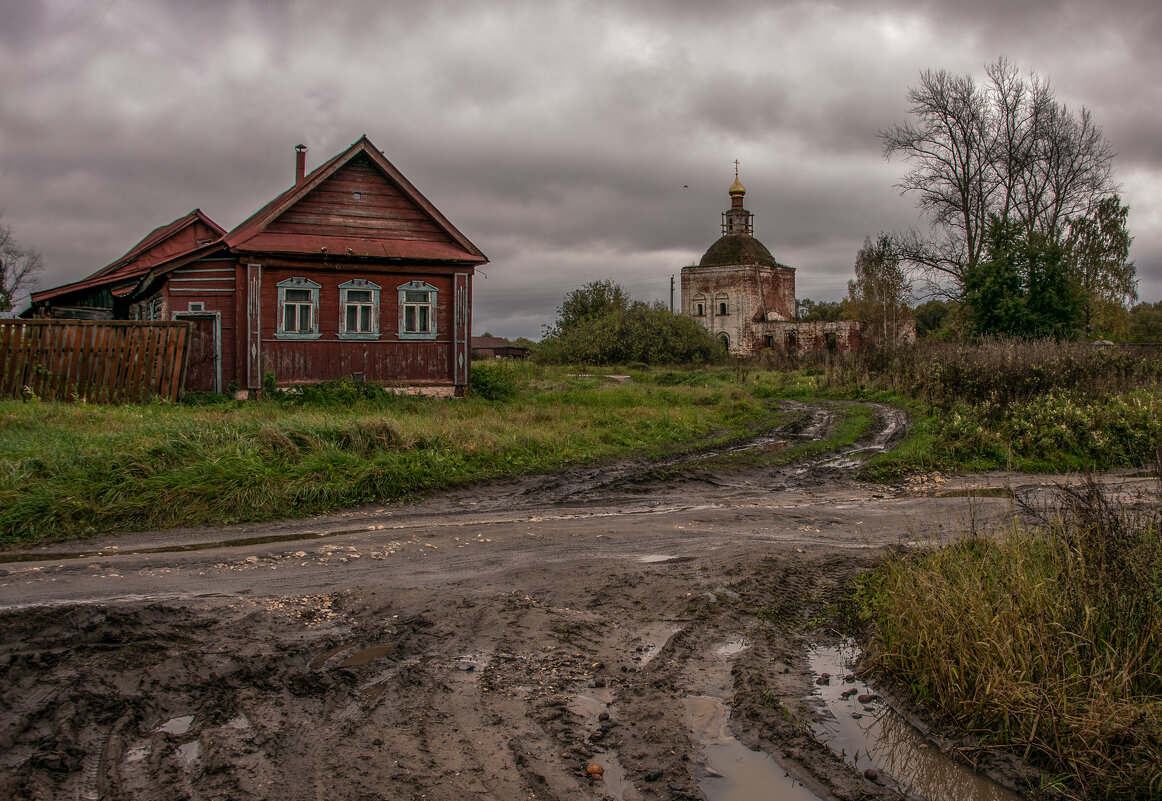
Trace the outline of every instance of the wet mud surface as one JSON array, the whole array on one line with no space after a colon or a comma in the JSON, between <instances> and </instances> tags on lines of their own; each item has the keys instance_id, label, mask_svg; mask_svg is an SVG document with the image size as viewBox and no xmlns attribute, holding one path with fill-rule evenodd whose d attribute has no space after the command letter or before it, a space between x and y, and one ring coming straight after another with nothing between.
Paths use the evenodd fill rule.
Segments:
<instances>
[{"instance_id":1,"label":"wet mud surface","mask_svg":"<svg viewBox=\"0 0 1162 801\"><path fill-rule=\"evenodd\" d=\"M405 507L370 507L280 524L138 534L0 555L0 781L2 798L153 799L695 799L716 797L715 742L761 749L817 799L901 798L890 783L864 778L811 736L809 645L834 636L818 624L847 581L893 550L946 539L975 521L1011 517L1011 495L1038 492L1061 478L997 475L966 478L923 477L891 487L859 483L850 468L866 449L888 448L907 426L901 414L884 407L873 435L850 452L779 465L724 467L705 454L706 466L627 463L467 489ZM836 423L833 408L796 405L793 424L749 447L771 449L820 436ZM1119 477L1129 491L1142 479Z\"/></svg>"}]
</instances>

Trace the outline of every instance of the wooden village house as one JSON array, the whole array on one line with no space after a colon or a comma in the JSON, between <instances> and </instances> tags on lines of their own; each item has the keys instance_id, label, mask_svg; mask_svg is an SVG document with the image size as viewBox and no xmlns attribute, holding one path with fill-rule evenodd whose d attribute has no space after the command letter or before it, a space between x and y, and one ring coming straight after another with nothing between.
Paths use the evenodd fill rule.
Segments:
<instances>
[{"instance_id":1,"label":"wooden village house","mask_svg":"<svg viewBox=\"0 0 1162 801\"><path fill-rule=\"evenodd\" d=\"M461 395L469 381L472 281L476 267L488 260L365 136L308 174L305 170L305 145L296 147L294 184L228 233L198 210L155 230L122 257L83 280L33 294L28 316L90 319L189 320L195 327L189 353L186 389L221 392L230 386L256 393L270 374L279 387L354 376L383 384Z\"/></svg>"}]
</instances>

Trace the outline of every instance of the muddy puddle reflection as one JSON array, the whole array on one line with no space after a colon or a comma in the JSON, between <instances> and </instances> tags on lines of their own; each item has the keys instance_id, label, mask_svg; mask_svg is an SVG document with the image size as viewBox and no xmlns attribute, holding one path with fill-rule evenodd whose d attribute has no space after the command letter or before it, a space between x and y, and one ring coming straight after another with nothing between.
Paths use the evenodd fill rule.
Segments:
<instances>
[{"instance_id":1,"label":"muddy puddle reflection","mask_svg":"<svg viewBox=\"0 0 1162 801\"><path fill-rule=\"evenodd\" d=\"M788 775L774 759L762 751L752 751L730 734L728 728L729 711L721 699L708 696L692 696L686 698L686 723L689 730L696 734L703 749L707 765L707 773L700 786L709 801L819 801L818 797Z\"/></svg>"},{"instance_id":2,"label":"muddy puddle reflection","mask_svg":"<svg viewBox=\"0 0 1162 801\"><path fill-rule=\"evenodd\" d=\"M642 796L627 778L616 749L598 745L588 763L600 767L601 773L590 778L598 795L613 801L641 801ZM587 726L600 730L602 722L609 719L613 695L608 689L594 688L590 694L577 694L569 704L569 710L583 720Z\"/></svg>"},{"instance_id":3,"label":"muddy puddle reflection","mask_svg":"<svg viewBox=\"0 0 1162 801\"><path fill-rule=\"evenodd\" d=\"M874 688L852 676L851 669L860 651L851 645L812 648L808 655L816 683L812 697L823 704L829 714L812 726L813 735L860 772L871 769L891 777L907 792L931 801L1020 801L1020 797L946 756L877 696Z\"/></svg>"}]
</instances>

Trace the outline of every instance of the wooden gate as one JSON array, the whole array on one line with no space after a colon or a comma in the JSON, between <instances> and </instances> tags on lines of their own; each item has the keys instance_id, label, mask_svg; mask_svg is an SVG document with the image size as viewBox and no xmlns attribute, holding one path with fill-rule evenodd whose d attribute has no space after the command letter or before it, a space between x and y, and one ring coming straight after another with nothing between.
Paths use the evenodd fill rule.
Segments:
<instances>
[{"instance_id":1,"label":"wooden gate","mask_svg":"<svg viewBox=\"0 0 1162 801\"><path fill-rule=\"evenodd\" d=\"M0 320L0 397L11 398L33 396L47 400L82 400L101 403L145 401L155 397L176 400L180 397L184 383L191 323L183 321L166 322L47 320Z\"/></svg>"}]
</instances>

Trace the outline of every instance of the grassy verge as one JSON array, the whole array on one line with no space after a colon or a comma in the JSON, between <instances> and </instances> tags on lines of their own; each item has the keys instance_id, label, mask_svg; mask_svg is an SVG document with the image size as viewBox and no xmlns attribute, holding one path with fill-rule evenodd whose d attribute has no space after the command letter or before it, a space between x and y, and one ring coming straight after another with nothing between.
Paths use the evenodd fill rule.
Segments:
<instances>
[{"instance_id":1,"label":"grassy verge","mask_svg":"<svg viewBox=\"0 0 1162 801\"><path fill-rule=\"evenodd\" d=\"M1122 508L1111 502L1093 482L1077 490L1063 491L1060 508L1038 512L1040 525L1015 529L997 538L973 536L942 549L893 559L859 581L854 590L855 608L870 628L874 666L908 688L915 699L936 714L979 736L985 746L1005 746L1027 757L1053 777L1070 796L1121 799L1162 798L1162 514L1158 508Z\"/></svg>"},{"instance_id":2,"label":"grassy verge","mask_svg":"<svg viewBox=\"0 0 1162 801\"><path fill-rule=\"evenodd\" d=\"M1058 472L1148 465L1162 442L1162 352L1140 350L1102 350L1083 343L992 341L974 345L931 343L903 351L863 352L786 364L770 379L758 370L755 379L771 396L807 399L825 397L877 401L905 407L914 422L908 439L891 453L872 458L862 477L886 481L910 472L933 470L975 471L1001 468L1035 472Z\"/></svg>"},{"instance_id":3,"label":"grassy verge","mask_svg":"<svg viewBox=\"0 0 1162 801\"><path fill-rule=\"evenodd\" d=\"M602 377L523 368L499 379L519 386L508 400L488 401L478 397L454 401L401 398L342 385L274 402L128 406L0 402L0 544L27 544L109 531L250 521L303 515L366 502L396 500L454 484L636 454L649 457L745 436L770 424L774 412L756 394L734 386L729 373L698 384L615 383Z\"/></svg>"}]
</instances>

